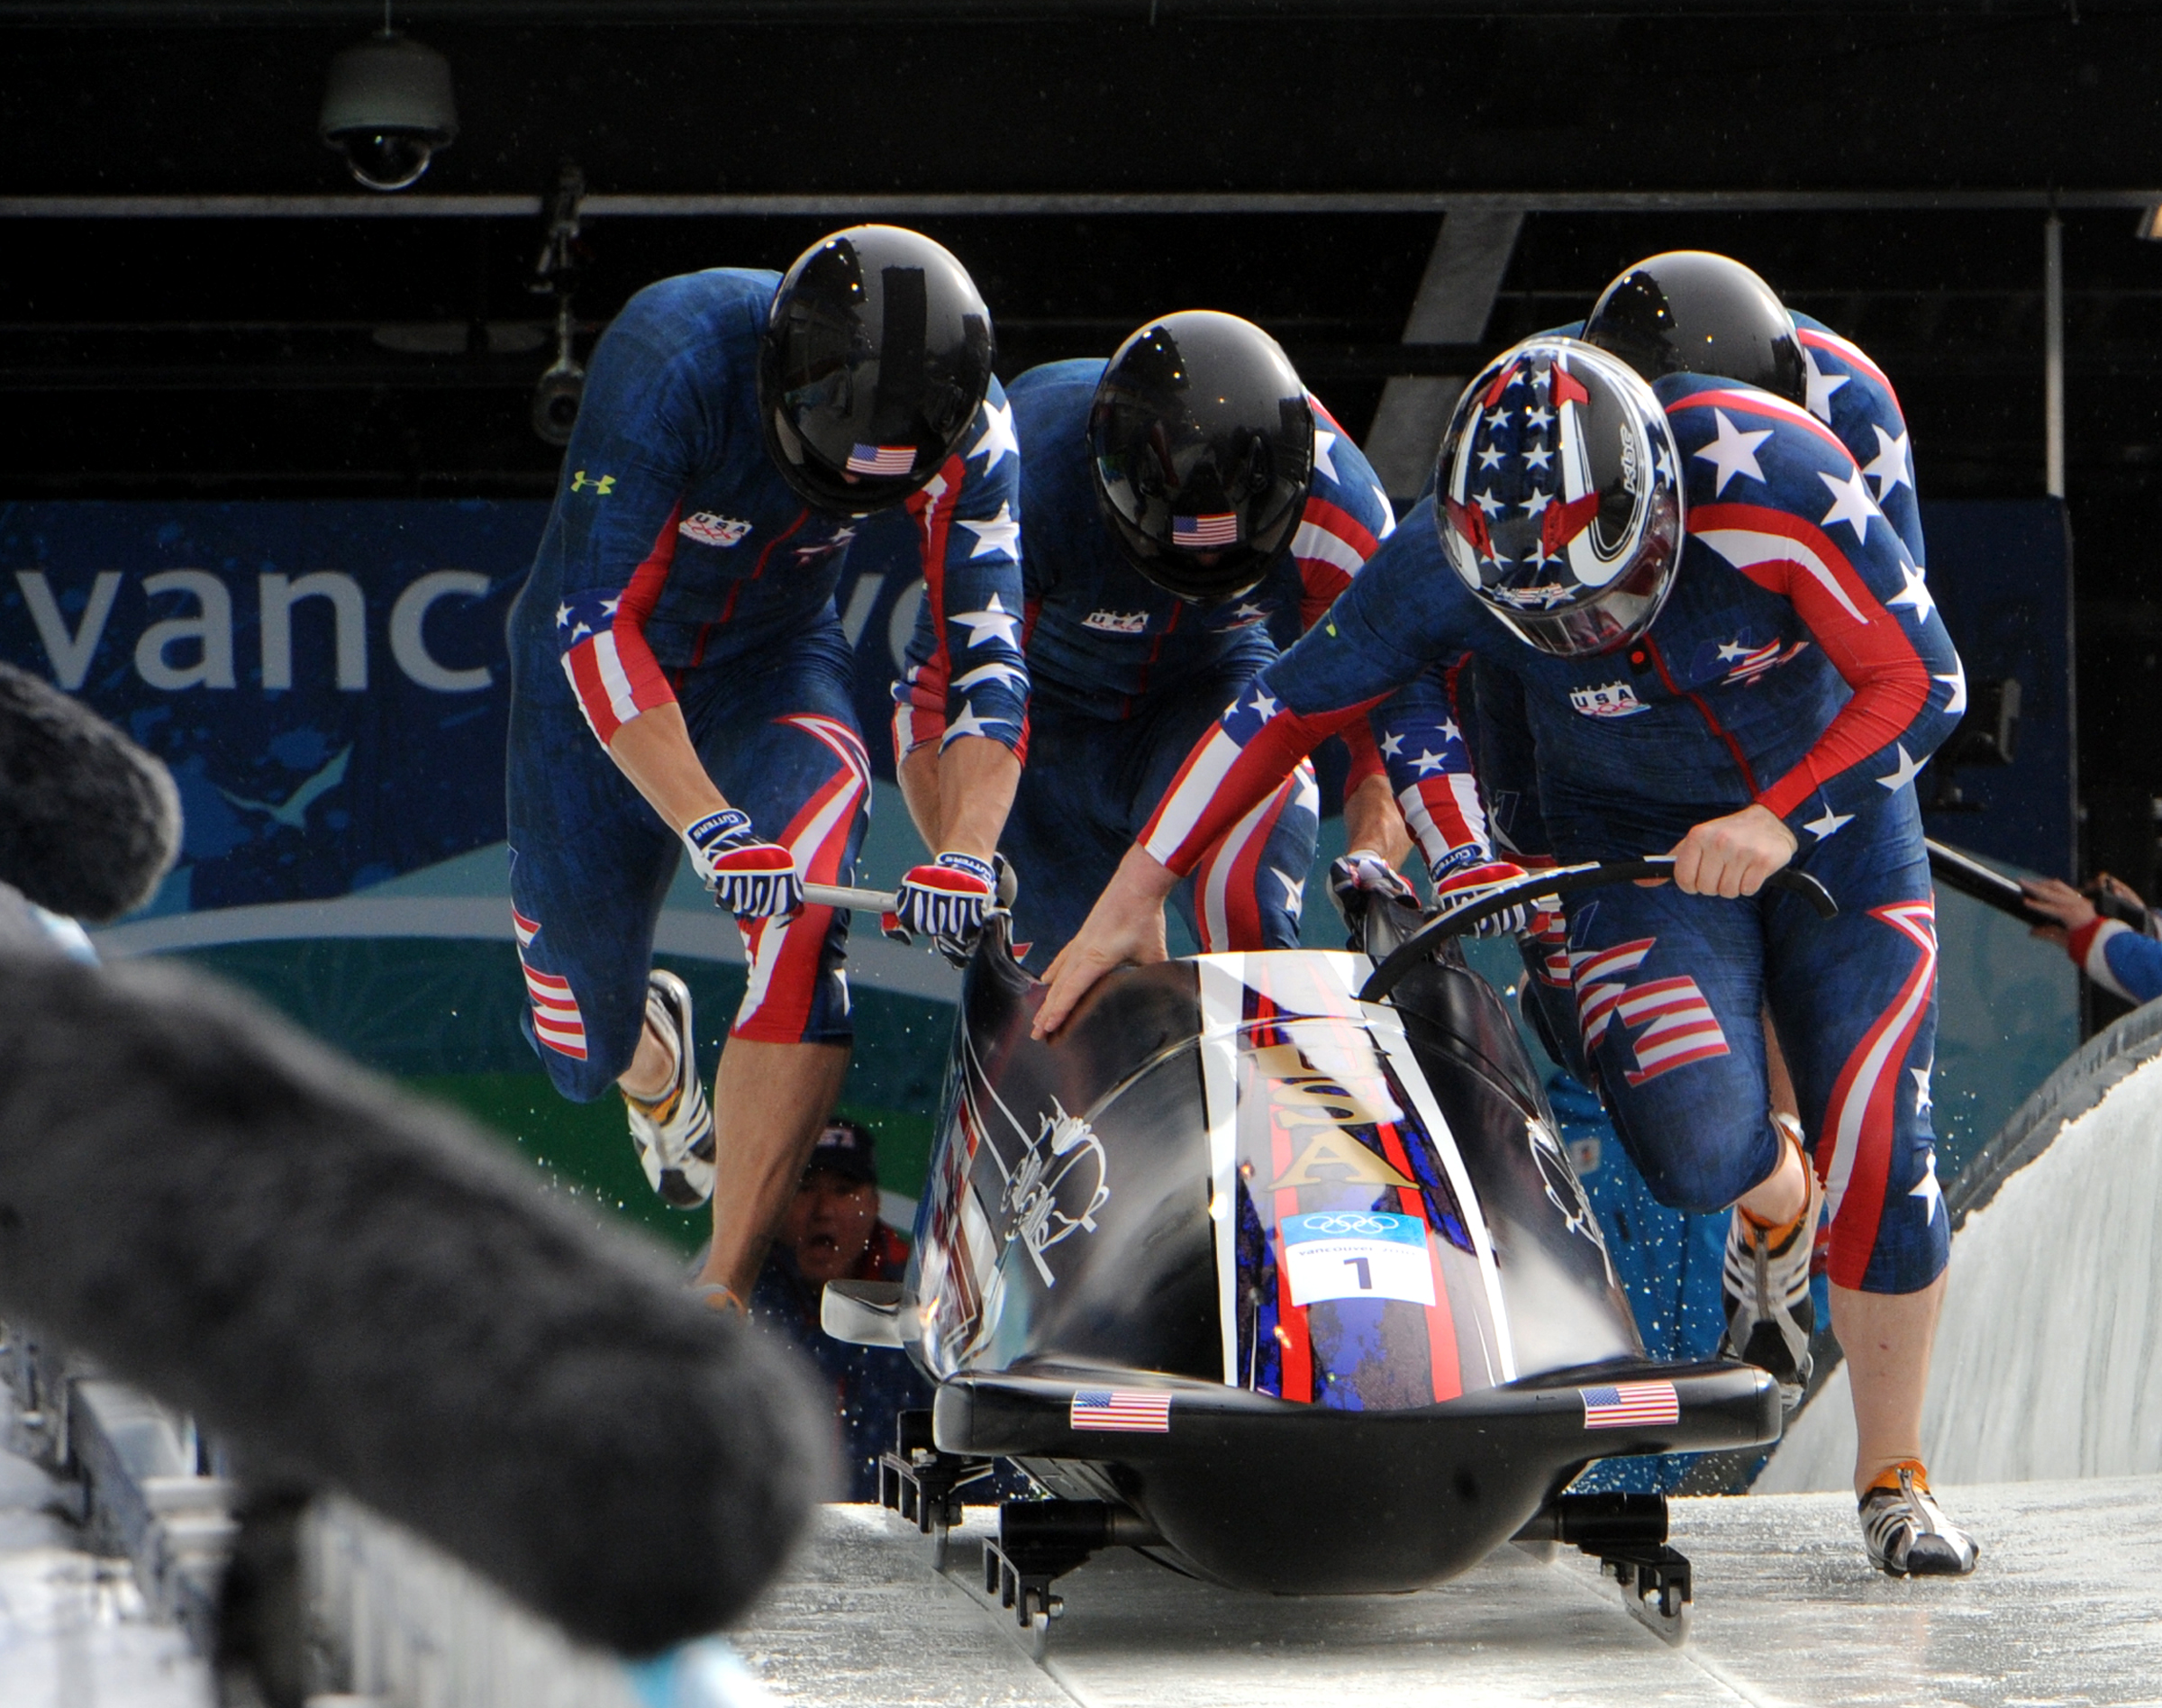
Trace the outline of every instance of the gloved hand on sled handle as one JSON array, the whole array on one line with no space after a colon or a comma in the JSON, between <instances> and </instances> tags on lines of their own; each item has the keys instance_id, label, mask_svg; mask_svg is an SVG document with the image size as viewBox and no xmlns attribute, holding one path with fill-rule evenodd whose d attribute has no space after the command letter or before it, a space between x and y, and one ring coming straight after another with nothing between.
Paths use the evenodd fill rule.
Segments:
<instances>
[{"instance_id":1,"label":"gloved hand on sled handle","mask_svg":"<svg viewBox=\"0 0 2162 1708\"><path fill-rule=\"evenodd\" d=\"M1380 854L1366 849L1356 849L1332 862L1327 874L1330 894L1347 928L1355 930L1364 918L1369 897L1381 896L1417 906L1419 898L1413 886Z\"/></svg>"},{"instance_id":2,"label":"gloved hand on sled handle","mask_svg":"<svg viewBox=\"0 0 2162 1708\"><path fill-rule=\"evenodd\" d=\"M740 918L790 917L804 905L803 885L792 854L785 847L759 840L747 814L731 808L710 813L686 827L681 836L703 883L713 895L717 905Z\"/></svg>"},{"instance_id":3,"label":"gloved hand on sled handle","mask_svg":"<svg viewBox=\"0 0 2162 1708\"><path fill-rule=\"evenodd\" d=\"M1445 911L1478 902L1494 887L1531 876L1524 868L1509 861L1491 860L1450 872L1436 885L1436 904ZM1508 934L1538 934L1550 929L1559 910L1558 897L1531 897L1473 926L1471 934L1479 937L1497 937Z\"/></svg>"},{"instance_id":4,"label":"gloved hand on sled handle","mask_svg":"<svg viewBox=\"0 0 2162 1708\"><path fill-rule=\"evenodd\" d=\"M993 861L950 849L906 872L896 892L896 911L882 917L881 926L886 937L906 944L918 935L929 935L937 951L956 966L966 964L991 912L1001 904L999 873Z\"/></svg>"}]
</instances>

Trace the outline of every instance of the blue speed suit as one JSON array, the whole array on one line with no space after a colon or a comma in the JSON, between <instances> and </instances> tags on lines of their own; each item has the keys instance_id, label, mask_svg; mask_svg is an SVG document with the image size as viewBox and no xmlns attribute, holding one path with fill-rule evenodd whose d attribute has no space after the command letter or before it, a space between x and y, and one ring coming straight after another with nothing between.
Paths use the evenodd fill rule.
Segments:
<instances>
[{"instance_id":1,"label":"blue speed suit","mask_svg":"<svg viewBox=\"0 0 2162 1708\"><path fill-rule=\"evenodd\" d=\"M576 426L532 574L508 619L513 689L507 758L513 918L530 1002L524 1029L559 1090L580 1102L600 1095L630 1064L643 1020L653 932L682 845L604 750L623 723L674 703L708 774L764 838L788 847L806 880L848 884L864 826L871 775L852 709L851 656L832 604L840 560L864 520L807 509L771 465L759 426L756 386L761 338L777 274L717 269L664 280L635 295L595 349ZM1009 413L995 381L962 449L904 507L904 527L926 576L933 654L967 657L977 674L950 687L946 709L956 724L1016 746L1025 714L1026 673L1017 646L995 618L1020 606L1018 472ZM813 905L792 917L741 921L750 972L731 1034L766 1042L840 1041L851 1035L843 957L847 915Z\"/></svg>"},{"instance_id":2,"label":"blue speed suit","mask_svg":"<svg viewBox=\"0 0 2162 1708\"><path fill-rule=\"evenodd\" d=\"M1031 692L1026 763L1000 846L1021 879L1014 931L1028 967L1040 972L1079 927L1102 887L1224 702L1325 610L1394 526L1394 516L1365 457L1316 401L1313 484L1294 538L1251 593L1212 608L1187 604L1148 580L1125 560L1098 513L1089 460L1088 413L1104 361L1079 359L1046 365L1019 376L1010 391L1022 452L1025 642ZM1201 945L1211 950L1295 947L1304 891L1318 834L1318 795L1310 768L1304 767L1213 839L1176 900ZM920 622L896 695L895 759L946 731L947 685L928 622ZM1379 772L1370 736L1353 731L1353 779Z\"/></svg>"},{"instance_id":3,"label":"blue speed suit","mask_svg":"<svg viewBox=\"0 0 2162 1708\"><path fill-rule=\"evenodd\" d=\"M1258 679L1196 750L1143 843L1175 871L1307 747L1428 668L1474 654L1479 673L1514 682L1535 751L1538 803L1553 852L1565 860L1633 858L1670 848L1695 824L1757 803L1784 819L1801 845L1794 864L1822 880L1841 907L1830 923L1776 890L1738 902L1620 886L1571 900L1567 944L1577 1031L1626 1148L1662 1202L1694 1212L1722 1209L1773 1171L1779 1140L1758 1113L1767 1108L1760 1014L1767 1003L1780 1031L1831 1210L1830 1279L1846 1287L1899 1294L1923 1287L1943 1268L1949 1228L1935 1183L1927 1084L1934 1035L1934 907L1912 779L1965 706L1965 680L1919 566L1876 503L1865 470L1822 421L1772 395L1701 377L1670 376L1656 383L1682 459L1688 503L1685 551L1671 596L1642 640L1610 654L1564 659L1524 647L1476 601L1444 559L1431 502L1415 510L1319 627ZM1471 767L1461 741L1437 754L1438 770Z\"/></svg>"}]
</instances>

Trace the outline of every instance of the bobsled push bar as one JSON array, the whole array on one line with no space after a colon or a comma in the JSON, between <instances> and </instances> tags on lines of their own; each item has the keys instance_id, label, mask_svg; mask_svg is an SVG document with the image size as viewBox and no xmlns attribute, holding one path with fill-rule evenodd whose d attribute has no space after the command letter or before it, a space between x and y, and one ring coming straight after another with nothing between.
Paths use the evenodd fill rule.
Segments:
<instances>
[{"instance_id":1,"label":"bobsled push bar","mask_svg":"<svg viewBox=\"0 0 2162 1708\"><path fill-rule=\"evenodd\" d=\"M1932 876L1939 885L1967 895L2029 925L2055 922L2050 916L2030 909L2019 882L1967 854L1925 838L1925 846ZM2104 917L2118 919L2140 930L2145 922L2139 911L2106 892L2091 895L2097 912Z\"/></svg>"},{"instance_id":2,"label":"bobsled push bar","mask_svg":"<svg viewBox=\"0 0 2162 1708\"><path fill-rule=\"evenodd\" d=\"M804 891L806 902L813 905L877 913L887 913L895 911L898 904L898 893L857 887L805 883Z\"/></svg>"},{"instance_id":3,"label":"bobsled push bar","mask_svg":"<svg viewBox=\"0 0 2162 1708\"><path fill-rule=\"evenodd\" d=\"M1440 941L1460 935L1484 921L1526 902L1621 883L1669 877L1675 863L1672 856L1655 856L1634 861L1590 862L1547 868L1493 887L1476 899L1436 913L1386 957L1358 994L1361 1002L1382 1002L1412 968L1429 957ZM1831 896L1815 877L1788 868L1771 875L1766 886L1789 891L1807 901L1821 919L1834 918L1839 911Z\"/></svg>"}]
</instances>

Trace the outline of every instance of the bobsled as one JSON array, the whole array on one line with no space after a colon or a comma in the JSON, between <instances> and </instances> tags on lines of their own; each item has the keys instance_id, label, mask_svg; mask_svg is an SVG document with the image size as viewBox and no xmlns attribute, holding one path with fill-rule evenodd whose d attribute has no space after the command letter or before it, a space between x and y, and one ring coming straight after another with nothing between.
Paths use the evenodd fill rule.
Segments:
<instances>
[{"instance_id":1,"label":"bobsled","mask_svg":"<svg viewBox=\"0 0 2162 1708\"><path fill-rule=\"evenodd\" d=\"M1511 1539L1578 1545L1605 1562L1640 1617L1674 1641L1685 1632L1693 1590L1687 1561L1667 1545L1663 1497L1565 1493L1590 1462L1619 1456L1764 1447L1779 1438L1781 1403L1767 1374L1740 1363L1650 1360L1511 1012L1463 958L1456 938L1513 902L1660 872L1662 861L1550 869L1431 918L1392 902L1369 906L1355 949L1195 955L1109 974L1049 1043L1029 1035L1043 991L1014 961L1004 915L996 913L967 965L912 1260L900 1283L829 1283L822 1307L825 1331L849 1341L903 1347L936 1386L930 1413L905 1413L883 1472L884 1499L940 1540L996 1459L1018 1465L1050 1498L1004 1503L986 1583L1040 1640L1061 1606L1051 1582L1102 1549L1127 1545L1181 1572L1246 1590L1301 1595L1412 1591L1458 1574Z\"/></svg>"}]
</instances>

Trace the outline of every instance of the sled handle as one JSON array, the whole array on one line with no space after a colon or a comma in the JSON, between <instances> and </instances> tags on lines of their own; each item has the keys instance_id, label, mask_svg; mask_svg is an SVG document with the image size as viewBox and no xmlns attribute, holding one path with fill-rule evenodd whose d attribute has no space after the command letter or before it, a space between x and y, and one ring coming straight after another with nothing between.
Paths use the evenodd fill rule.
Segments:
<instances>
[{"instance_id":1,"label":"sled handle","mask_svg":"<svg viewBox=\"0 0 2162 1708\"><path fill-rule=\"evenodd\" d=\"M894 913L897 909L898 897L896 893L857 887L806 883L804 886L804 898L808 904L885 914Z\"/></svg>"},{"instance_id":2,"label":"sled handle","mask_svg":"<svg viewBox=\"0 0 2162 1708\"><path fill-rule=\"evenodd\" d=\"M2029 910L2022 889L2015 880L1975 859L1928 838L1924 843L1932 877L1942 886L1955 890L2028 924L2051 922L2049 916Z\"/></svg>"},{"instance_id":3,"label":"sled handle","mask_svg":"<svg viewBox=\"0 0 2162 1708\"><path fill-rule=\"evenodd\" d=\"M1495 887L1478 900L1434 914L1383 960L1358 994L1361 1002L1378 1002L1386 998L1402 978L1440 942L1461 935L1468 929L1531 898L1555 896L1620 883L1669 877L1675 858L1662 855L1631 861L1593 862L1546 868ZM1789 891L1806 900L1821 919L1836 918L1839 908L1824 886L1810 875L1784 868L1767 879L1767 886Z\"/></svg>"}]
</instances>

